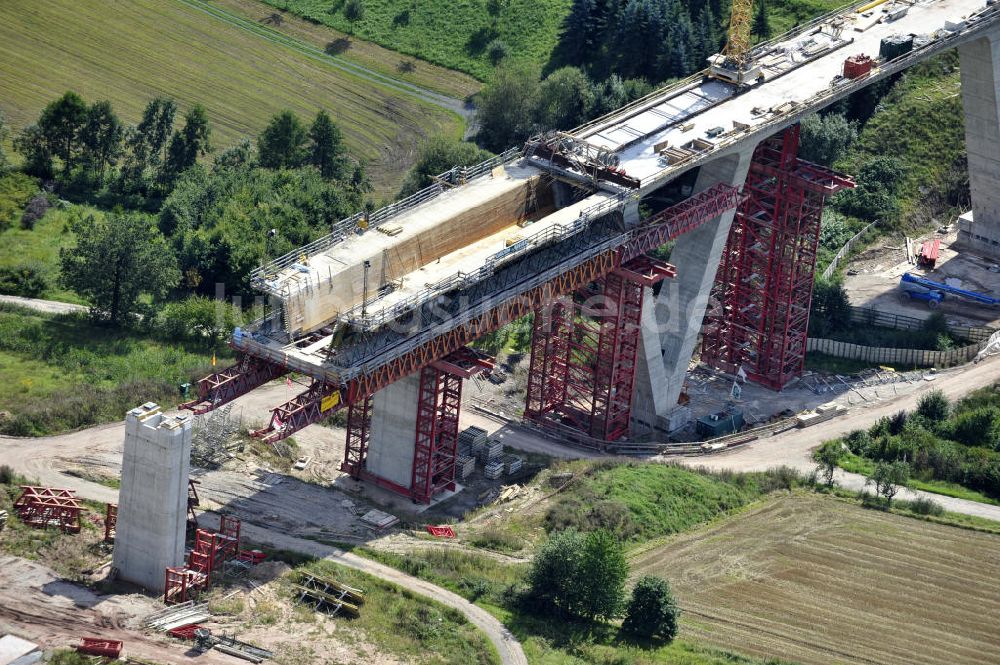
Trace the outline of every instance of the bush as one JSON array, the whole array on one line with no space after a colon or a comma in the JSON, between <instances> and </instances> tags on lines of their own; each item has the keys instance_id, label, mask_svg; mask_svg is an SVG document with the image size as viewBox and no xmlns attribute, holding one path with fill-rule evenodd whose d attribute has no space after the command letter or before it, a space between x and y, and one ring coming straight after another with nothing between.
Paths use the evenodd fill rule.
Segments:
<instances>
[{"instance_id":1,"label":"bush","mask_svg":"<svg viewBox=\"0 0 1000 665\"><path fill-rule=\"evenodd\" d=\"M163 307L157 315L156 326L160 335L167 339L203 340L210 342L227 338L242 320L242 313L239 308L223 300L218 300L200 296L191 296L184 300L169 303Z\"/></svg>"},{"instance_id":2,"label":"bush","mask_svg":"<svg viewBox=\"0 0 1000 665\"><path fill-rule=\"evenodd\" d=\"M11 267L0 267L0 294L32 298L40 297L46 290L48 286L44 271L41 267L33 265L22 265Z\"/></svg>"},{"instance_id":3,"label":"bush","mask_svg":"<svg viewBox=\"0 0 1000 665\"><path fill-rule=\"evenodd\" d=\"M923 497L921 497L909 502L901 502L900 506L915 514L941 516L944 512L944 508L939 504L931 499Z\"/></svg>"},{"instance_id":4,"label":"bush","mask_svg":"<svg viewBox=\"0 0 1000 665\"><path fill-rule=\"evenodd\" d=\"M12 226L15 220L19 218L24 208L38 191L38 185L35 179L21 173L14 172L0 177L0 233Z\"/></svg>"},{"instance_id":5,"label":"bush","mask_svg":"<svg viewBox=\"0 0 1000 665\"><path fill-rule=\"evenodd\" d=\"M955 440L968 446L983 446L994 447L998 431L1000 427L1000 408L993 406L988 407L982 407L960 413L955 416L951 425L951 437Z\"/></svg>"},{"instance_id":6,"label":"bush","mask_svg":"<svg viewBox=\"0 0 1000 665\"><path fill-rule=\"evenodd\" d=\"M917 408L917 413L933 423L940 422L946 420L949 414L950 407L949 402L942 390L934 390L920 397Z\"/></svg>"},{"instance_id":7,"label":"bush","mask_svg":"<svg viewBox=\"0 0 1000 665\"><path fill-rule=\"evenodd\" d=\"M44 216L51 206L51 202L47 194L39 193L32 198L28 203L21 217L20 223L22 228L28 230L32 230L36 222Z\"/></svg>"},{"instance_id":8,"label":"bush","mask_svg":"<svg viewBox=\"0 0 1000 665\"><path fill-rule=\"evenodd\" d=\"M486 52L490 61L494 66L498 65L501 61L509 55L509 48L501 39L494 39L487 45Z\"/></svg>"},{"instance_id":9,"label":"bush","mask_svg":"<svg viewBox=\"0 0 1000 665\"><path fill-rule=\"evenodd\" d=\"M652 576L645 576L638 581L633 590L622 626L623 631L645 638L658 638L670 643L677 634L680 610L676 603L669 585L665 580Z\"/></svg>"}]
</instances>

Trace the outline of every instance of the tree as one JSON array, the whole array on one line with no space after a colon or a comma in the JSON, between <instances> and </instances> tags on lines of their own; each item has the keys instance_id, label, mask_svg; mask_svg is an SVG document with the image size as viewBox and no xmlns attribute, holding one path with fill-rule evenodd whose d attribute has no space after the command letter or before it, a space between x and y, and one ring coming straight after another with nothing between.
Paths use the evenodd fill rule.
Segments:
<instances>
[{"instance_id":1,"label":"tree","mask_svg":"<svg viewBox=\"0 0 1000 665\"><path fill-rule=\"evenodd\" d=\"M24 128L15 138L13 143L14 149L24 157L23 169L26 174L45 179L53 178L54 170L51 149L42 131L36 123Z\"/></svg>"},{"instance_id":2,"label":"tree","mask_svg":"<svg viewBox=\"0 0 1000 665\"><path fill-rule=\"evenodd\" d=\"M608 619L620 615L624 599L624 586L628 571L628 565L621 545L610 532L600 529L585 535L573 529L567 529L553 535L539 550L533 561L529 576L531 595L542 604L571 615L587 619Z\"/></svg>"},{"instance_id":3,"label":"tree","mask_svg":"<svg viewBox=\"0 0 1000 665\"><path fill-rule=\"evenodd\" d=\"M326 110L320 110L317 115L309 131L309 163L318 168L322 176L327 179L342 180L347 176L348 164L341 131L333 122Z\"/></svg>"},{"instance_id":4,"label":"tree","mask_svg":"<svg viewBox=\"0 0 1000 665\"><path fill-rule=\"evenodd\" d=\"M551 73L541 84L538 107L536 113L536 121L540 128L568 130L582 123L589 117L594 101L593 87L589 79L580 69L573 67L565 67Z\"/></svg>"},{"instance_id":5,"label":"tree","mask_svg":"<svg viewBox=\"0 0 1000 665\"><path fill-rule=\"evenodd\" d=\"M772 33L768 17L766 2L765 0L757 0L755 4L755 13L753 21L752 32L762 40L766 40L770 38Z\"/></svg>"},{"instance_id":6,"label":"tree","mask_svg":"<svg viewBox=\"0 0 1000 665\"><path fill-rule=\"evenodd\" d=\"M948 399L942 390L934 390L920 397L917 407L917 413L934 423L944 422L947 419L950 411L950 405Z\"/></svg>"},{"instance_id":7,"label":"tree","mask_svg":"<svg viewBox=\"0 0 1000 665\"><path fill-rule=\"evenodd\" d=\"M438 135L430 138L421 148L416 162L407 174L398 196L402 198L410 195L432 184L433 178L456 166L460 167L475 165L489 158L492 154L469 142L457 141L448 137Z\"/></svg>"},{"instance_id":8,"label":"tree","mask_svg":"<svg viewBox=\"0 0 1000 665\"><path fill-rule=\"evenodd\" d=\"M581 593L578 614L589 619L612 619L621 615L625 598L625 585L628 575L628 564L621 544L609 530L599 529L587 535L581 560Z\"/></svg>"},{"instance_id":9,"label":"tree","mask_svg":"<svg viewBox=\"0 0 1000 665\"><path fill-rule=\"evenodd\" d=\"M291 110L284 110L274 116L258 138L258 155L261 166L274 169L289 168L298 168L305 162L307 155L306 145L307 139L307 131L297 116Z\"/></svg>"},{"instance_id":10,"label":"tree","mask_svg":"<svg viewBox=\"0 0 1000 665\"><path fill-rule=\"evenodd\" d=\"M352 33L356 23L364 18L365 14L365 8L361 0L347 0L344 6L344 16L351 23Z\"/></svg>"},{"instance_id":11,"label":"tree","mask_svg":"<svg viewBox=\"0 0 1000 665\"><path fill-rule=\"evenodd\" d=\"M674 639L677 633L680 610L677 605L668 582L655 576L645 576L636 583L627 607L622 627L623 631L645 638L661 639L669 643Z\"/></svg>"},{"instance_id":12,"label":"tree","mask_svg":"<svg viewBox=\"0 0 1000 665\"><path fill-rule=\"evenodd\" d=\"M9 162L4 147L4 142L9 134L9 130L7 127L4 114L0 110L0 175L5 174L9 169Z\"/></svg>"},{"instance_id":13,"label":"tree","mask_svg":"<svg viewBox=\"0 0 1000 665\"><path fill-rule=\"evenodd\" d=\"M211 150L210 141L210 129L205 108L197 104L185 114L185 123L182 130L174 132L168 147L166 160L161 171L161 180L166 184L170 184L182 173L193 166L197 161L198 157L208 154Z\"/></svg>"},{"instance_id":14,"label":"tree","mask_svg":"<svg viewBox=\"0 0 1000 665\"><path fill-rule=\"evenodd\" d=\"M106 168L115 164L121 153L124 131L122 123L114 113L109 101L100 101L95 103L88 109L86 121L81 132L81 160L86 168L97 175L98 183L103 185Z\"/></svg>"},{"instance_id":15,"label":"tree","mask_svg":"<svg viewBox=\"0 0 1000 665\"><path fill-rule=\"evenodd\" d=\"M480 144L487 149L498 152L522 143L537 129L534 118L538 105L540 86L538 71L522 63L501 63L494 72L493 79L480 93L477 114Z\"/></svg>"},{"instance_id":16,"label":"tree","mask_svg":"<svg viewBox=\"0 0 1000 665\"><path fill-rule=\"evenodd\" d=\"M831 333L848 328L851 324L851 307L846 291L841 282L817 279L814 285L808 328L809 336L814 337L822 337Z\"/></svg>"},{"instance_id":17,"label":"tree","mask_svg":"<svg viewBox=\"0 0 1000 665\"><path fill-rule=\"evenodd\" d=\"M166 160L166 153L173 126L177 108L175 100L168 98L159 97L150 101L145 108L142 120L137 127L147 146L151 162L154 166Z\"/></svg>"},{"instance_id":18,"label":"tree","mask_svg":"<svg viewBox=\"0 0 1000 665\"><path fill-rule=\"evenodd\" d=\"M489 42L485 50L490 63L495 66L499 65L509 54L509 49L505 42L499 38L495 38Z\"/></svg>"},{"instance_id":19,"label":"tree","mask_svg":"<svg viewBox=\"0 0 1000 665\"><path fill-rule=\"evenodd\" d=\"M72 168L78 149L79 137L87 118L87 105L77 93L68 90L62 97L46 106L43 110L38 122L38 127L49 146L51 153L60 158L63 163L63 174L68 175Z\"/></svg>"},{"instance_id":20,"label":"tree","mask_svg":"<svg viewBox=\"0 0 1000 665\"><path fill-rule=\"evenodd\" d=\"M801 122L801 138L799 155L804 159L818 163L826 166L830 166L845 153L858 136L858 128L857 123L849 121L842 115L838 113L830 113L825 115L813 114L805 117Z\"/></svg>"},{"instance_id":21,"label":"tree","mask_svg":"<svg viewBox=\"0 0 1000 665\"><path fill-rule=\"evenodd\" d=\"M78 220L72 225L77 245L60 250L61 278L63 285L74 290L89 300L93 314L115 325L127 324L143 293L159 299L178 283L180 276L174 255L152 221L143 215L114 213L97 220L93 216Z\"/></svg>"},{"instance_id":22,"label":"tree","mask_svg":"<svg viewBox=\"0 0 1000 665\"><path fill-rule=\"evenodd\" d=\"M813 452L813 459L818 463L818 467L823 476L825 482L828 487L832 487L834 474L842 455L842 444L838 441L828 441L823 444Z\"/></svg>"},{"instance_id":23,"label":"tree","mask_svg":"<svg viewBox=\"0 0 1000 665\"><path fill-rule=\"evenodd\" d=\"M910 467L906 462L899 460L891 462L880 461L867 481L875 485L876 494L885 498L887 506L891 505L892 500L899 491L909 483Z\"/></svg>"}]
</instances>

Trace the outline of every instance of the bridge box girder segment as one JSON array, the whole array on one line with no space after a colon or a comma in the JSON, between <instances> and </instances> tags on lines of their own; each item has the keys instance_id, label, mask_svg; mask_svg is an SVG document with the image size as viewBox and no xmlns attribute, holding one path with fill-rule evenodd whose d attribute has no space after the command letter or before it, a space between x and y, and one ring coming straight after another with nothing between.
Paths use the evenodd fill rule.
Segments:
<instances>
[{"instance_id":1,"label":"bridge box girder segment","mask_svg":"<svg viewBox=\"0 0 1000 665\"><path fill-rule=\"evenodd\" d=\"M709 311L703 339L702 361L716 368L735 375L741 367L750 380L778 391L802 372L806 350L806 338L822 212L825 197L855 185L851 179L819 166L798 159L799 125L794 126L761 143L755 151L743 192L745 196L732 227L711 296L716 306Z\"/></svg>"}]
</instances>

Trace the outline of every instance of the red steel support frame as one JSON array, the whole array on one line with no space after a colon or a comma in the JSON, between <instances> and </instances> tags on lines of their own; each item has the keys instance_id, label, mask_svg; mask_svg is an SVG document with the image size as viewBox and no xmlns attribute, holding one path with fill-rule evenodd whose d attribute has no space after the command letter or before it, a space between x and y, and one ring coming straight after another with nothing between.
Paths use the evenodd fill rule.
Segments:
<instances>
[{"instance_id":1,"label":"red steel support frame","mask_svg":"<svg viewBox=\"0 0 1000 665\"><path fill-rule=\"evenodd\" d=\"M855 185L850 178L798 159L799 126L795 125L780 134L761 143L756 150L744 190L745 198L734 221L713 290L713 306L708 315L703 340L702 360L715 368L734 374L742 368L750 380L778 391L802 372L806 350L806 339L823 205L827 196Z\"/></svg>"},{"instance_id":2,"label":"red steel support frame","mask_svg":"<svg viewBox=\"0 0 1000 665\"><path fill-rule=\"evenodd\" d=\"M297 430L332 414L336 409L365 399L397 380L413 373L493 331L541 308L561 296L572 293L634 259L643 260L643 254L737 206L741 196L736 188L720 183L652 216L631 232L628 240L623 246L606 250L561 273L549 281L504 302L414 349L342 385L315 380L308 390L272 411L272 420L267 427L254 433L259 438L272 443L292 435ZM328 409L322 409L322 401L336 395L336 404ZM293 412L302 416L289 420L281 416ZM356 445L351 448L355 454L362 448Z\"/></svg>"},{"instance_id":3,"label":"red steel support frame","mask_svg":"<svg viewBox=\"0 0 1000 665\"><path fill-rule=\"evenodd\" d=\"M435 494L442 491L455 489L455 467L462 386L462 377L433 365L421 369L416 422L416 430L411 482L411 497L417 502L428 503Z\"/></svg>"},{"instance_id":4,"label":"red steel support frame","mask_svg":"<svg viewBox=\"0 0 1000 665\"><path fill-rule=\"evenodd\" d=\"M107 503L106 506L104 543L113 543L115 538L116 532L117 510L117 504Z\"/></svg>"},{"instance_id":5,"label":"red steel support frame","mask_svg":"<svg viewBox=\"0 0 1000 665\"><path fill-rule=\"evenodd\" d=\"M591 303L592 293L583 289L578 293L579 304L566 297L549 307L536 311L532 339L532 357L529 370L525 417L542 425L548 425L551 418L598 443L617 441L629 434L643 302L643 289L675 274L674 267L641 254L625 266L614 269L596 283L600 294L597 305Z\"/></svg>"},{"instance_id":6,"label":"red steel support frame","mask_svg":"<svg viewBox=\"0 0 1000 665\"><path fill-rule=\"evenodd\" d=\"M197 382L198 398L180 405L180 408L189 409L196 415L206 413L227 403L274 379L284 375L289 370L281 365L243 353L238 359L236 363L231 366L203 378Z\"/></svg>"}]
</instances>

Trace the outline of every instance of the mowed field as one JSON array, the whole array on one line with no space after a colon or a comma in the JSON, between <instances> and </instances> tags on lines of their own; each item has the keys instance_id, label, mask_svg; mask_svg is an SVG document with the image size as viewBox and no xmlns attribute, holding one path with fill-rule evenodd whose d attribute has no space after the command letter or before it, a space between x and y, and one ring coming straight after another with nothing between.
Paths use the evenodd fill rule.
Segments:
<instances>
[{"instance_id":1,"label":"mowed field","mask_svg":"<svg viewBox=\"0 0 1000 665\"><path fill-rule=\"evenodd\" d=\"M827 496L804 494L778 498L730 520L686 534L633 558L633 575L660 574L671 580L684 612L682 636L745 652L806 663L923 664L996 664L1000 659L1000 537L865 509Z\"/></svg>"},{"instance_id":2,"label":"mowed field","mask_svg":"<svg viewBox=\"0 0 1000 665\"><path fill-rule=\"evenodd\" d=\"M44 105L71 88L89 102L107 98L126 122L137 122L147 101L160 94L177 99L183 111L195 102L205 105L212 123L214 147L219 150L260 132L271 115L287 107L308 119L321 108L327 109L341 128L351 153L367 162L378 196L392 195L415 158L415 150L424 138L437 132L460 137L463 121L455 114L399 91L391 90L264 39L175 0L133 0L110 3L99 0L47 0L43 2L0 1L0 107L15 130L35 120Z\"/></svg>"}]
</instances>

